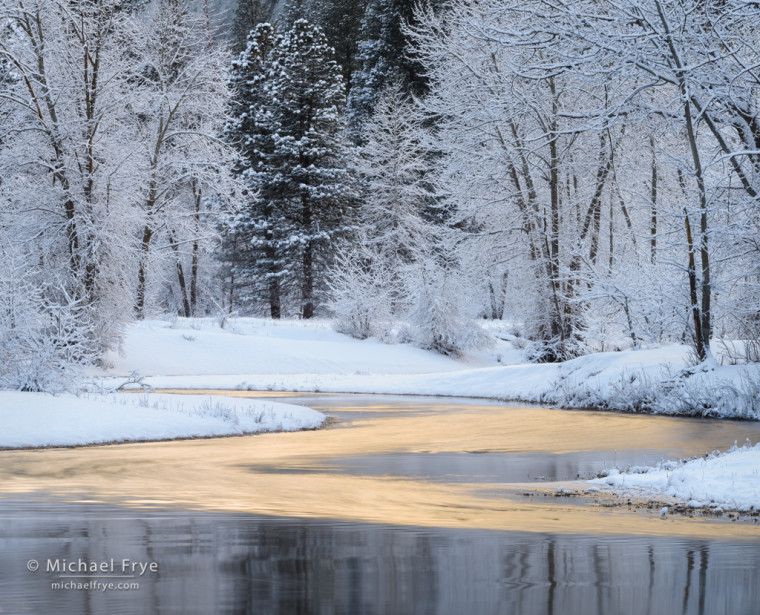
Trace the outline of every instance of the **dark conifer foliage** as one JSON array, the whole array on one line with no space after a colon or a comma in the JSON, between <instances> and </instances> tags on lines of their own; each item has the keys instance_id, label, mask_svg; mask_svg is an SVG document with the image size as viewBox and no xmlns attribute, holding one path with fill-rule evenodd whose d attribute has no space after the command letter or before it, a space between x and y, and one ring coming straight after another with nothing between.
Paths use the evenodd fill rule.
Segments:
<instances>
[{"instance_id":1,"label":"dark conifer foliage","mask_svg":"<svg viewBox=\"0 0 760 615\"><path fill-rule=\"evenodd\" d=\"M370 115L379 96L385 85L394 80L401 84L409 93L422 94L426 89L426 80L422 65L409 54L408 39L404 32L404 24L415 25L415 7L420 4L415 0L368 0L361 23L357 47L356 70L352 77L349 105L352 122L360 123ZM425 4L435 10L442 10L446 0L431 0Z\"/></svg>"},{"instance_id":2,"label":"dark conifer foliage","mask_svg":"<svg viewBox=\"0 0 760 615\"><path fill-rule=\"evenodd\" d=\"M276 0L238 0L234 21L232 26L233 46L233 50L237 55L246 49L248 36L250 32L256 28L259 24L269 22L271 19Z\"/></svg>"},{"instance_id":3,"label":"dark conifer foliage","mask_svg":"<svg viewBox=\"0 0 760 615\"><path fill-rule=\"evenodd\" d=\"M353 194L348 169L349 151L344 138L343 112L345 92L338 65L321 29L304 20L297 20L289 31L279 36L269 24L261 24L251 33L247 49L234 64L233 82L238 94L228 131L229 137L239 143L245 158L245 167L239 170L250 188L250 201L237 216L231 229L239 235L238 244L241 256L238 277L246 278L254 291L252 301L268 301L273 318L295 310L304 318L312 318L321 300L320 293L334 240L345 231L348 208Z\"/></svg>"}]
</instances>

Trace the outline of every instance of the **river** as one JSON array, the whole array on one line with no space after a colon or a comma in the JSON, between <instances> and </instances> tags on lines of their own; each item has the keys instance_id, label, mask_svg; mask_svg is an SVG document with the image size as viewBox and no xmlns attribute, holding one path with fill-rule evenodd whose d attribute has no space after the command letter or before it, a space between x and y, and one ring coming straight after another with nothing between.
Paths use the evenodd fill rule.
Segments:
<instances>
[{"instance_id":1,"label":"river","mask_svg":"<svg viewBox=\"0 0 760 615\"><path fill-rule=\"evenodd\" d=\"M59 449L0 452L0 613L384 613L657 614L750 614L760 612L760 527L753 522L673 515L661 519L657 512L594 502L594 498L555 497L552 482L585 479L606 468L698 455L738 443L760 441L760 425L748 422L711 421L513 406L485 401L364 395L268 394L283 401L304 404L331 414L336 420L323 430L242 437ZM155 564L155 570L120 575L140 589L55 589L53 583L113 582L121 561ZM102 574L77 568L117 562Z\"/></svg>"}]
</instances>

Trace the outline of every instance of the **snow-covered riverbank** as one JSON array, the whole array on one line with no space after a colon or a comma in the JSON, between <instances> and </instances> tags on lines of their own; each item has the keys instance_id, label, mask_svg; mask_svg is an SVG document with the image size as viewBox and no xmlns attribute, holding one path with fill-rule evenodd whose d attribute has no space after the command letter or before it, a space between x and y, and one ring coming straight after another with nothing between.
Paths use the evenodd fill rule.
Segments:
<instances>
[{"instance_id":1,"label":"snow-covered riverbank","mask_svg":"<svg viewBox=\"0 0 760 615\"><path fill-rule=\"evenodd\" d=\"M455 361L405 344L388 345L372 339L360 341L335 333L328 322L273 321L262 319L238 319L221 328L214 321L151 321L133 325L125 342L123 355L113 355L107 383L114 384L132 371L144 376L143 383L157 388L283 390L463 396L548 403L569 407L606 407L611 409L732 418L760 418L760 374L756 366L719 365L683 377L690 361L690 348L680 344L634 351L597 353L559 364L526 364L520 350L496 331L494 347ZM760 448L738 450L715 457L633 474L614 473L599 482L617 492L635 488L639 496L655 498L673 497L705 505L713 502L728 508L760 506Z\"/></svg>"},{"instance_id":2,"label":"snow-covered riverbank","mask_svg":"<svg viewBox=\"0 0 760 615\"><path fill-rule=\"evenodd\" d=\"M683 377L692 353L687 346L673 344L657 348L591 354L564 363L528 364L519 350L496 329L493 347L455 360L405 344L385 344L373 339L359 341L334 332L327 321L277 321L245 318L228 322L223 329L213 320L146 321L132 325L125 341L123 353L110 355L107 386L115 386L133 371L144 377L143 383L156 388L277 390L463 396L552 404L564 407L597 407L628 411L644 411L668 414L760 419L760 370L757 366L721 365Z\"/></svg>"},{"instance_id":3,"label":"snow-covered riverbank","mask_svg":"<svg viewBox=\"0 0 760 615\"><path fill-rule=\"evenodd\" d=\"M65 394L54 396L42 393L1 391L0 396L0 448L15 448L80 445L117 442L236 435L275 431L290 431L319 428L326 418L322 413L304 407L267 401L214 396L129 393L75 395Z\"/></svg>"},{"instance_id":4,"label":"snow-covered riverbank","mask_svg":"<svg viewBox=\"0 0 760 615\"><path fill-rule=\"evenodd\" d=\"M681 462L666 462L657 467L631 468L624 472L613 470L606 476L589 482L617 494L656 500L666 503L670 499L678 500L690 508L709 508L716 511L727 510L744 512L760 510L760 445L736 448L724 453L715 453L702 458ZM666 514L668 510L664 508L661 514Z\"/></svg>"}]
</instances>

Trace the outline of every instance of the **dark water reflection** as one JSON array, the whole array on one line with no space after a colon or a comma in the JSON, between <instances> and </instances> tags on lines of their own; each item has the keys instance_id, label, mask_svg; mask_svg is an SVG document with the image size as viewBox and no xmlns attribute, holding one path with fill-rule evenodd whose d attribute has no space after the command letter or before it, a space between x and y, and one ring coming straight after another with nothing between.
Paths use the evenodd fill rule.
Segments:
<instances>
[{"instance_id":1,"label":"dark water reflection","mask_svg":"<svg viewBox=\"0 0 760 615\"><path fill-rule=\"evenodd\" d=\"M534 533L436 529L197 512L131 511L104 505L68 505L4 500L0 517L0 613L105 613L252 613L327 613L576 614L599 615L752 614L760 611L760 544L754 542L636 537L571 536ZM55 574L44 572L45 559L101 561L112 558L159 562L159 572L139 578L140 590L101 592L50 589ZM28 560L39 559L44 569L32 573L25 568Z\"/></svg>"},{"instance_id":2,"label":"dark water reflection","mask_svg":"<svg viewBox=\"0 0 760 615\"><path fill-rule=\"evenodd\" d=\"M342 457L321 465L310 462L299 466L295 465L285 468L268 465L249 466L254 472L281 474L330 472L358 476L398 476L419 478L429 481L448 483L456 482L477 483L527 483L537 481L565 481L595 478L602 471L618 467L629 467L635 465L655 465L664 459L663 451L636 450L632 451L587 451L561 454L545 453L429 453L392 453Z\"/></svg>"}]
</instances>

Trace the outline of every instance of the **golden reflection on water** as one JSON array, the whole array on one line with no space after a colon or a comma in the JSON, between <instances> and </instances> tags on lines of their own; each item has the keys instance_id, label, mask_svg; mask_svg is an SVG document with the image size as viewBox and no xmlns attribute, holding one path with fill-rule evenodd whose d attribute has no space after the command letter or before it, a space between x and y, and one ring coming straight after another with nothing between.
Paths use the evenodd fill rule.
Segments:
<instances>
[{"instance_id":1,"label":"golden reflection on water","mask_svg":"<svg viewBox=\"0 0 760 615\"><path fill-rule=\"evenodd\" d=\"M654 449L680 456L698 455L760 433L755 425L540 408L513 408L442 400L438 402L409 400L412 411L387 411L387 401L363 397L354 405L340 408L359 413L346 425L315 431L226 438L28 451L0 452L0 494L50 495L72 501L110 502L130 506L154 506L241 512L292 517L314 517L393 524L583 534L636 534L739 538L758 538L758 526L705 519L661 518L648 512L580 504L577 499L520 496L516 485L432 482L423 478L342 474L331 468L340 457L386 453L544 452L569 453L584 451ZM258 393L228 392L237 396L263 397ZM311 406L319 406L319 399L311 396Z\"/></svg>"}]
</instances>

